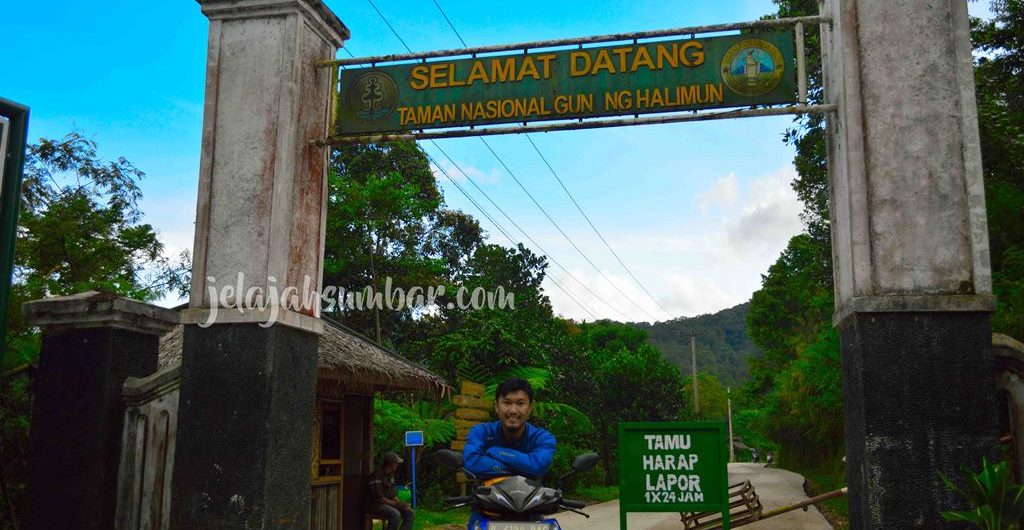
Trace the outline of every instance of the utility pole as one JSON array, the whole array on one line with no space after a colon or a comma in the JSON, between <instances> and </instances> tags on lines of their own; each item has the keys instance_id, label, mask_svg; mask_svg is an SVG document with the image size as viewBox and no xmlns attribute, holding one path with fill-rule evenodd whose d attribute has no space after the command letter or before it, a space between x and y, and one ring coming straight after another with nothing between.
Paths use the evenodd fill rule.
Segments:
<instances>
[{"instance_id":1,"label":"utility pole","mask_svg":"<svg viewBox=\"0 0 1024 530\"><path fill-rule=\"evenodd\" d=\"M727 387L727 400L728 422L728 433L729 455L729 462L734 462L733 432L732 416L731 409L731 387Z\"/></svg>"},{"instance_id":2,"label":"utility pole","mask_svg":"<svg viewBox=\"0 0 1024 530\"><path fill-rule=\"evenodd\" d=\"M695 334L691 334L691 347L692 381L694 400L694 408L695 414L699 415L700 413L697 372L696 357Z\"/></svg>"}]
</instances>

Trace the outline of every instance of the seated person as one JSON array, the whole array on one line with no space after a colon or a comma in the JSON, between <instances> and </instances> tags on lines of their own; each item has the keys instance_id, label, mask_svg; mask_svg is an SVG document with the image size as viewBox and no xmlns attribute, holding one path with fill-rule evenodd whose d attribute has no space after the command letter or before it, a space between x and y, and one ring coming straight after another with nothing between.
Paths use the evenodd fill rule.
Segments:
<instances>
[{"instance_id":1,"label":"seated person","mask_svg":"<svg viewBox=\"0 0 1024 530\"><path fill-rule=\"evenodd\" d=\"M393 476L403 459L393 452L388 452L383 455L381 464L370 474L367 511L385 520L385 530L411 530L413 526L414 512L408 504L397 499L397 491L394 484Z\"/></svg>"},{"instance_id":2,"label":"seated person","mask_svg":"<svg viewBox=\"0 0 1024 530\"><path fill-rule=\"evenodd\" d=\"M477 424L469 432L463 453L464 468L481 479L517 474L540 481L547 472L552 462L556 447L555 437L549 432L527 422L532 410L534 392L528 381L520 378L512 378L500 383L495 394L495 410L498 420L493 422Z\"/></svg>"}]
</instances>

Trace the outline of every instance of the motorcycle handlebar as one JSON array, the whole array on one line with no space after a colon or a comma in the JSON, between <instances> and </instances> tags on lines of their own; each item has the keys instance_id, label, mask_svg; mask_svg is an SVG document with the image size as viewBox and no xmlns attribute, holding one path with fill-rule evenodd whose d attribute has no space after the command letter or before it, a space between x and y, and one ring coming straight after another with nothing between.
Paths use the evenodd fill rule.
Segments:
<instances>
[{"instance_id":1,"label":"motorcycle handlebar","mask_svg":"<svg viewBox=\"0 0 1024 530\"><path fill-rule=\"evenodd\" d=\"M578 501L563 499L561 502L562 505L568 508L578 509L582 509L586 507L585 503Z\"/></svg>"}]
</instances>

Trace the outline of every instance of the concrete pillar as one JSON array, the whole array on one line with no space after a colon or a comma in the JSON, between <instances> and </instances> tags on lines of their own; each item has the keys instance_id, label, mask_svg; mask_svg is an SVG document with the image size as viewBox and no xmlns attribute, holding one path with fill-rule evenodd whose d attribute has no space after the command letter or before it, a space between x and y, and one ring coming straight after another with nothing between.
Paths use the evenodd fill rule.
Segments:
<instances>
[{"instance_id":1,"label":"concrete pillar","mask_svg":"<svg viewBox=\"0 0 1024 530\"><path fill-rule=\"evenodd\" d=\"M327 135L330 86L330 70L316 67L318 61L331 60L349 32L321 0L198 0L202 11L210 20L205 104L191 298L185 314L181 394L170 525L179 529L295 528L305 530L309 527L311 438L313 423L318 336L322 331L318 296L322 273L327 160L326 151L309 143Z\"/></svg>"},{"instance_id":2,"label":"concrete pillar","mask_svg":"<svg viewBox=\"0 0 1024 530\"><path fill-rule=\"evenodd\" d=\"M29 530L70 529L105 530L113 527L117 498L117 485L123 426L122 386L128 377L144 377L157 371L159 337L178 323L178 315L174 311L103 293L92 291L75 295L34 301L23 305L23 312L31 324L42 328L42 344L36 381L30 439L28 489L24 509L24 529Z\"/></svg>"},{"instance_id":3,"label":"concrete pillar","mask_svg":"<svg viewBox=\"0 0 1024 530\"><path fill-rule=\"evenodd\" d=\"M827 101L839 107L829 122L829 168L832 181L832 219L836 298L835 320L841 337L846 418L847 471L851 528L953 528L938 512L963 506L943 485L939 475L960 476L961 464L977 469L983 456L995 456L996 416L992 379L990 313L994 308L966 1L948 0L926 3L904 0L824 0L821 13L834 19L822 34Z\"/></svg>"}]
</instances>

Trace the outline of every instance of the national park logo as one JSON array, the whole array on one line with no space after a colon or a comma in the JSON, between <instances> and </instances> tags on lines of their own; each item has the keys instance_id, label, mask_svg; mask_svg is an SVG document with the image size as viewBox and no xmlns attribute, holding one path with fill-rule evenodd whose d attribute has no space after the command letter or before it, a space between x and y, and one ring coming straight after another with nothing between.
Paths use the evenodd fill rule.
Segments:
<instances>
[{"instance_id":1,"label":"national park logo","mask_svg":"<svg viewBox=\"0 0 1024 530\"><path fill-rule=\"evenodd\" d=\"M742 96L755 97L769 93L777 86L782 77L784 69L782 54L776 46L764 40L751 38L739 41L728 49L723 59L721 66L722 77L728 87L734 92Z\"/></svg>"},{"instance_id":2,"label":"national park logo","mask_svg":"<svg viewBox=\"0 0 1024 530\"><path fill-rule=\"evenodd\" d=\"M369 122L381 120L390 116L396 108L398 99L398 88L396 83L390 75L377 71L372 71L362 75L353 81L347 93L346 105L351 113L362 120Z\"/></svg>"}]
</instances>

